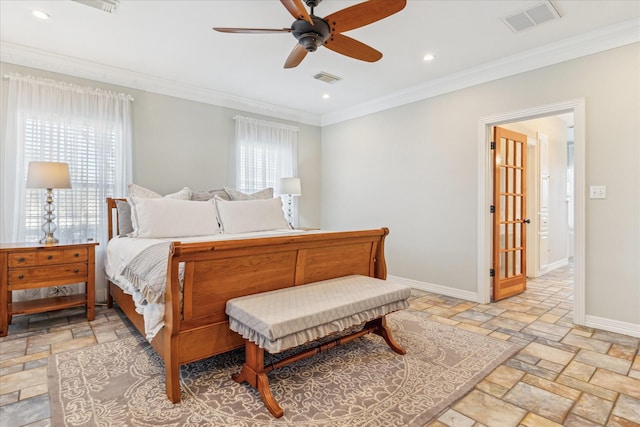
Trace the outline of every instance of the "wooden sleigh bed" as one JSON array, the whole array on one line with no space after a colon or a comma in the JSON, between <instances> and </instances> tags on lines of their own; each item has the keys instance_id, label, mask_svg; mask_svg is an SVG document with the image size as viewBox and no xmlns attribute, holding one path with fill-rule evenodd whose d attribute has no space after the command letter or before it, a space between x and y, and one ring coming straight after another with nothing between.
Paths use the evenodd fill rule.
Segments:
<instances>
[{"instance_id":1,"label":"wooden sleigh bed","mask_svg":"<svg viewBox=\"0 0 640 427\"><path fill-rule=\"evenodd\" d=\"M182 365L242 347L245 343L240 335L230 330L225 308L228 299L356 274L385 279L387 274L384 253L384 241L389 229L380 229L338 232L312 232L293 235L191 243L171 242L166 278L164 326L150 342L165 363L167 397L175 403L180 401L179 369ZM115 302L141 334L145 335L144 319L137 311L132 298L117 285L109 281L109 307ZM108 198L107 202L109 239L118 236L117 199ZM179 269L182 264L184 273L181 296L179 277Z\"/></svg>"}]
</instances>

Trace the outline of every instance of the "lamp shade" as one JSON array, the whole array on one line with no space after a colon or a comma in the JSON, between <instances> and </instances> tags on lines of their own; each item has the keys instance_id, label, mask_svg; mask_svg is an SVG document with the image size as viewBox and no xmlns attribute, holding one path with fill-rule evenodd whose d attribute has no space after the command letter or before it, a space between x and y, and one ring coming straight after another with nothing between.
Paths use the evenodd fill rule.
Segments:
<instances>
[{"instance_id":1,"label":"lamp shade","mask_svg":"<svg viewBox=\"0 0 640 427\"><path fill-rule=\"evenodd\" d=\"M301 187L300 178L294 177L287 177L285 178L281 178L280 183L280 193L290 195L301 195Z\"/></svg>"},{"instance_id":2,"label":"lamp shade","mask_svg":"<svg viewBox=\"0 0 640 427\"><path fill-rule=\"evenodd\" d=\"M71 185L69 171L69 167L67 163L51 162L30 162L28 167L27 188L41 188L54 189L71 188Z\"/></svg>"}]
</instances>

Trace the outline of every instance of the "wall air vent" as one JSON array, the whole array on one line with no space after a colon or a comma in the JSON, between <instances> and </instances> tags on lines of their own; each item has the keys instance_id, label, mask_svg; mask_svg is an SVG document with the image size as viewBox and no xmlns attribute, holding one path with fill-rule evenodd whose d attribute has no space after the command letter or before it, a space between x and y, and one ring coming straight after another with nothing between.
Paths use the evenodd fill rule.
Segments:
<instances>
[{"instance_id":1,"label":"wall air vent","mask_svg":"<svg viewBox=\"0 0 640 427\"><path fill-rule=\"evenodd\" d=\"M315 79L322 81L326 83L332 84L340 80L341 80L341 78L322 71L314 76Z\"/></svg>"},{"instance_id":2,"label":"wall air vent","mask_svg":"<svg viewBox=\"0 0 640 427\"><path fill-rule=\"evenodd\" d=\"M71 0L73 1L82 4L110 13L114 13L118 7L119 3L119 0Z\"/></svg>"},{"instance_id":3,"label":"wall air vent","mask_svg":"<svg viewBox=\"0 0 640 427\"><path fill-rule=\"evenodd\" d=\"M545 0L545 1L537 3L523 10L506 17L502 19L508 27L514 32L518 32L535 26L551 20L558 19L561 17L559 13L549 0Z\"/></svg>"}]
</instances>

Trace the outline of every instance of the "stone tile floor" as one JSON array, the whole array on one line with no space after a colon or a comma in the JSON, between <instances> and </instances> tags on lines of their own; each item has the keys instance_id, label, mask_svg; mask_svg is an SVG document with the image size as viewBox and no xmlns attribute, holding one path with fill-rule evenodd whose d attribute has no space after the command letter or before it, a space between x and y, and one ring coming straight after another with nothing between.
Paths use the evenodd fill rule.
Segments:
<instances>
[{"instance_id":1,"label":"stone tile floor","mask_svg":"<svg viewBox=\"0 0 640 427\"><path fill-rule=\"evenodd\" d=\"M528 282L528 291L500 302L485 305L421 291L414 291L411 303L412 308L430 313L433 320L478 333L522 344L522 350L493 371L469 393L444 411L430 426L475 426L640 426L640 339L572 324L572 271L570 265ZM130 335L132 331L116 310L99 306L94 321L88 323L82 309L72 309L34 315L14 317L8 337L0 338L0 426L51 426L47 379L48 355L114 340Z\"/></svg>"}]
</instances>

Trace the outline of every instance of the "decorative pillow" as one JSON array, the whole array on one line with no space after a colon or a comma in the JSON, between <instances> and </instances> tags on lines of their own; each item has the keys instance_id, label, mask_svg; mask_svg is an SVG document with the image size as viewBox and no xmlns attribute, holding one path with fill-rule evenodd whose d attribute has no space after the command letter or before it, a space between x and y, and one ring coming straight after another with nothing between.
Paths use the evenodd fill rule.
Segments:
<instances>
[{"instance_id":1,"label":"decorative pillow","mask_svg":"<svg viewBox=\"0 0 640 427\"><path fill-rule=\"evenodd\" d=\"M132 197L128 199L131 205L134 231L133 236L146 238L181 237L218 234L220 230L216 218L216 210L213 203L167 198L144 198Z\"/></svg>"},{"instance_id":2,"label":"decorative pillow","mask_svg":"<svg viewBox=\"0 0 640 427\"><path fill-rule=\"evenodd\" d=\"M228 201L215 197L214 202L221 227L223 233L242 233L256 231L262 231L284 229L290 229L289 225L284 216L281 198L247 200L239 201Z\"/></svg>"},{"instance_id":3,"label":"decorative pillow","mask_svg":"<svg viewBox=\"0 0 640 427\"><path fill-rule=\"evenodd\" d=\"M119 237L125 237L134 231L131 214L131 208L130 204L126 201L117 200L116 203L118 219Z\"/></svg>"},{"instance_id":4,"label":"decorative pillow","mask_svg":"<svg viewBox=\"0 0 640 427\"><path fill-rule=\"evenodd\" d=\"M212 199L217 196L225 200L231 200L227 192L223 189L214 189L210 190L198 190L192 191L191 200L202 201L208 201Z\"/></svg>"},{"instance_id":5,"label":"decorative pillow","mask_svg":"<svg viewBox=\"0 0 640 427\"><path fill-rule=\"evenodd\" d=\"M129 197L148 198L161 198L162 196L156 192L136 184L130 184L128 187L128 193Z\"/></svg>"},{"instance_id":6,"label":"decorative pillow","mask_svg":"<svg viewBox=\"0 0 640 427\"><path fill-rule=\"evenodd\" d=\"M136 184L130 184L128 187L128 193L129 197L148 198L162 198L163 196L156 192ZM184 187L183 189L175 193L169 194L163 197L168 198L185 200L189 200L191 198L192 192L189 187Z\"/></svg>"},{"instance_id":7,"label":"decorative pillow","mask_svg":"<svg viewBox=\"0 0 640 427\"><path fill-rule=\"evenodd\" d=\"M188 187L184 187L183 189L175 193L168 194L163 197L166 198L177 199L184 200L190 200L192 196L192 190Z\"/></svg>"},{"instance_id":8,"label":"decorative pillow","mask_svg":"<svg viewBox=\"0 0 640 427\"><path fill-rule=\"evenodd\" d=\"M230 200L235 201L248 200L265 199L269 199L273 198L273 188L266 188L260 191L251 194L247 194L237 190L225 187L224 190L229 194Z\"/></svg>"}]
</instances>

